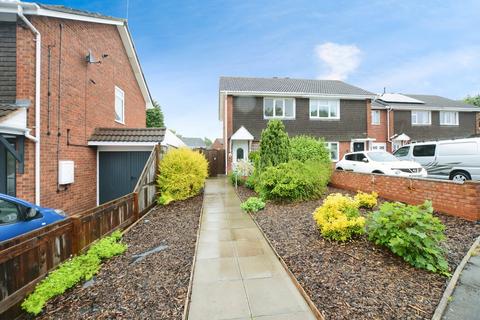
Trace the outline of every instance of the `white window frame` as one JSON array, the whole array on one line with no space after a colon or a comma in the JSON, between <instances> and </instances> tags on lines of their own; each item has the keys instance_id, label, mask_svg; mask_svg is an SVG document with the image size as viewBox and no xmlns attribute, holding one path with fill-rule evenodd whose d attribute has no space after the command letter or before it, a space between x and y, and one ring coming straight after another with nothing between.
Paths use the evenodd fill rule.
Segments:
<instances>
[{"instance_id":1,"label":"white window frame","mask_svg":"<svg viewBox=\"0 0 480 320\"><path fill-rule=\"evenodd\" d=\"M439 114L440 121L440 125L449 126L458 126L459 124L459 113L456 111L440 111ZM454 116L454 123L448 123L443 120L445 120L443 116L446 114L446 113L455 115Z\"/></svg>"},{"instance_id":2,"label":"white window frame","mask_svg":"<svg viewBox=\"0 0 480 320\"><path fill-rule=\"evenodd\" d=\"M411 124L417 126L426 126L431 125L431 111L425 110L412 110L411 113ZM419 123L418 121L418 117L417 113L419 113L420 112L424 112L428 114L428 122ZM415 118L415 122L414 120Z\"/></svg>"},{"instance_id":3,"label":"white window frame","mask_svg":"<svg viewBox=\"0 0 480 320\"><path fill-rule=\"evenodd\" d=\"M333 142L326 142L326 144L331 156L331 148L332 144L336 144L336 151L337 156L336 159L331 158L331 161L334 162L339 161L340 146L339 142L335 141L331 141Z\"/></svg>"},{"instance_id":4,"label":"white window frame","mask_svg":"<svg viewBox=\"0 0 480 320\"><path fill-rule=\"evenodd\" d=\"M371 110L371 121L372 125L380 125L381 123L381 115L380 110ZM376 118L375 119L374 114L378 115L378 118ZM379 120L377 121L374 120Z\"/></svg>"},{"instance_id":5,"label":"white window frame","mask_svg":"<svg viewBox=\"0 0 480 320\"><path fill-rule=\"evenodd\" d=\"M339 120L340 118L340 100L315 99L309 99L309 118L312 120ZM328 106L328 116L326 117L321 117L319 114L319 106ZM336 108L337 113L336 111L337 116L332 118L331 113L332 107ZM311 112L313 107L317 108L316 112L317 116L312 116Z\"/></svg>"},{"instance_id":6,"label":"white window frame","mask_svg":"<svg viewBox=\"0 0 480 320\"><path fill-rule=\"evenodd\" d=\"M116 86L115 87L115 91L114 108L115 122L122 124L125 124L125 96L124 91L120 88ZM119 120L116 119L117 111L117 97L120 97L122 101L122 110L121 119Z\"/></svg>"},{"instance_id":7,"label":"white window frame","mask_svg":"<svg viewBox=\"0 0 480 320\"><path fill-rule=\"evenodd\" d=\"M264 119L295 119L296 117L296 100L295 98L275 97L264 97L263 100L263 115ZM293 116L289 117L285 116L285 101L288 100L292 100L293 102ZM272 100L273 104L273 116L266 116L265 113L265 101L268 100ZM276 106L276 101L282 101L283 109L283 116L277 116L275 115L276 111L275 104Z\"/></svg>"}]
</instances>

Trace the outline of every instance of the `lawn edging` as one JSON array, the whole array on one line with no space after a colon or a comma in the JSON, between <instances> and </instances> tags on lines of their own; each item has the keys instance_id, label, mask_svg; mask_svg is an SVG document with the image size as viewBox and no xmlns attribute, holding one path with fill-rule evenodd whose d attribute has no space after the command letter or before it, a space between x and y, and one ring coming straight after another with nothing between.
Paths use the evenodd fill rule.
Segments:
<instances>
[{"instance_id":1,"label":"lawn edging","mask_svg":"<svg viewBox=\"0 0 480 320\"><path fill-rule=\"evenodd\" d=\"M197 254L199 243L202 219L203 219L204 209L205 193L204 195L205 189L205 184L202 193L203 198L202 201L202 205L200 214L198 222L198 227L197 231L195 249L190 274L189 284L185 301L185 306L182 318L182 320L186 320L188 319L190 304L190 300L192 291L194 274L195 267L197 258Z\"/></svg>"},{"instance_id":2,"label":"lawn edging","mask_svg":"<svg viewBox=\"0 0 480 320\"><path fill-rule=\"evenodd\" d=\"M448 306L449 300L455 288L461 274L465 266L469 260L473 253L473 252L480 243L480 235L473 243L469 250L455 270L455 271L447 286L437 307L432 317L432 320L440 320L442 317L447 306Z\"/></svg>"}]
</instances>

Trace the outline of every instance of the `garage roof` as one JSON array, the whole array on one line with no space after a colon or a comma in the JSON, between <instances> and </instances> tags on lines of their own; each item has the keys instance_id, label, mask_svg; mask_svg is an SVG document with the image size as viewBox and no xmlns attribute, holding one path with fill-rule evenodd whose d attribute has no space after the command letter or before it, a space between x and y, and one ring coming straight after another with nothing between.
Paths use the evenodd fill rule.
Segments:
<instances>
[{"instance_id":1,"label":"garage roof","mask_svg":"<svg viewBox=\"0 0 480 320\"><path fill-rule=\"evenodd\" d=\"M89 139L89 145L94 145L99 142L136 143L160 143L164 140L166 128L96 128L93 134Z\"/></svg>"}]
</instances>

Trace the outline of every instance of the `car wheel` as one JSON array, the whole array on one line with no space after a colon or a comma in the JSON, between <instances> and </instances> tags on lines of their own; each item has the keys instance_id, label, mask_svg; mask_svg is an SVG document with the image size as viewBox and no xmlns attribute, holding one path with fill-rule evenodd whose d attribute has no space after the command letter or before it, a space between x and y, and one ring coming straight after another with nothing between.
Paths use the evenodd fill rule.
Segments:
<instances>
[{"instance_id":1,"label":"car wheel","mask_svg":"<svg viewBox=\"0 0 480 320\"><path fill-rule=\"evenodd\" d=\"M339 167L337 168L336 169L336 170L343 171L343 168Z\"/></svg>"},{"instance_id":2,"label":"car wheel","mask_svg":"<svg viewBox=\"0 0 480 320\"><path fill-rule=\"evenodd\" d=\"M385 174L381 171L377 170L376 170L371 173L380 174Z\"/></svg>"},{"instance_id":3,"label":"car wheel","mask_svg":"<svg viewBox=\"0 0 480 320\"><path fill-rule=\"evenodd\" d=\"M457 182L463 182L471 179L468 173L460 171L456 171L458 172L453 172L450 176L450 180Z\"/></svg>"}]
</instances>

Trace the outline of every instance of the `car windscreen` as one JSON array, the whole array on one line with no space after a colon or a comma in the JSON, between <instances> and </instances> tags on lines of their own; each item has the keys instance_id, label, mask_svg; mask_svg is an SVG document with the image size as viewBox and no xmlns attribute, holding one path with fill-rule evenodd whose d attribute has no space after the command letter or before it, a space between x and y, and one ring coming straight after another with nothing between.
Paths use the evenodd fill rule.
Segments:
<instances>
[{"instance_id":1,"label":"car windscreen","mask_svg":"<svg viewBox=\"0 0 480 320\"><path fill-rule=\"evenodd\" d=\"M387 162L398 161L398 159L396 157L389 153L385 152L369 152L368 155L371 160L378 162Z\"/></svg>"},{"instance_id":2,"label":"car windscreen","mask_svg":"<svg viewBox=\"0 0 480 320\"><path fill-rule=\"evenodd\" d=\"M404 157L408 155L410 147L408 146L404 146L406 147L402 147L394 152L394 156L399 157Z\"/></svg>"}]
</instances>

